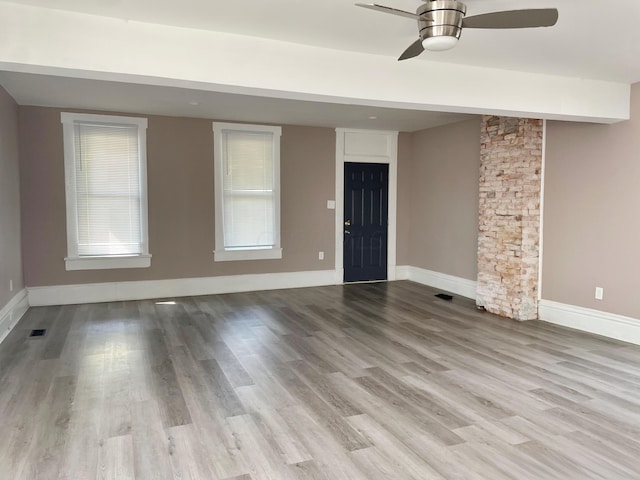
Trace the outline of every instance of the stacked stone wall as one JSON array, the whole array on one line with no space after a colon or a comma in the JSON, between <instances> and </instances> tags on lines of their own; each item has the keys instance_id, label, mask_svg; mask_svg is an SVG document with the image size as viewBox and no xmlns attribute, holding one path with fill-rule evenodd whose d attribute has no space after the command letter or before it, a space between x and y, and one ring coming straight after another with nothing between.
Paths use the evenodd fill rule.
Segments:
<instances>
[{"instance_id":1,"label":"stacked stone wall","mask_svg":"<svg viewBox=\"0 0 640 480\"><path fill-rule=\"evenodd\" d=\"M543 120L488 116L484 116L481 127L481 155L480 178L477 301L478 305L495 314L519 320L537 319L540 233L540 211L542 168Z\"/></svg>"}]
</instances>

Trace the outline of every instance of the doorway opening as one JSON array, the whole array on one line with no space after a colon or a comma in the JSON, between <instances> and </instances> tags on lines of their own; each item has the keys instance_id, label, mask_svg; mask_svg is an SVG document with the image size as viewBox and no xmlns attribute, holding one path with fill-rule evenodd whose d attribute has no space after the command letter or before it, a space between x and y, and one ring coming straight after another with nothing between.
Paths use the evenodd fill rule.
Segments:
<instances>
[{"instance_id":1,"label":"doorway opening","mask_svg":"<svg viewBox=\"0 0 640 480\"><path fill-rule=\"evenodd\" d=\"M336 129L336 208L335 212L336 228L335 280L337 284L345 282L396 280L396 223L397 189L397 144L398 132L345 129ZM345 215L347 211L345 184L347 164L369 164L367 168L380 167L377 171L378 179L382 174L386 179L386 194L374 194L375 188L371 188L368 195L378 195L376 202L380 203L380 198L384 197L386 205L386 238L382 238L382 233L370 233L368 243L364 236L358 243L344 238L348 235L354 237L354 230L350 230L346 227L356 227L353 219ZM366 275L351 275L358 269L363 273L364 268L345 268L345 251L352 248L352 255L346 258L350 261L358 257L371 260L356 262L350 266L380 263L386 263L386 271L383 276L379 269L372 277L370 269ZM364 186L360 191L361 196L366 192L368 187ZM354 280L359 276L367 280ZM374 222L368 222L372 228ZM366 202L362 201L361 204L366 206ZM344 224L349 221L351 225ZM381 213L384 209L378 209Z\"/></svg>"}]
</instances>

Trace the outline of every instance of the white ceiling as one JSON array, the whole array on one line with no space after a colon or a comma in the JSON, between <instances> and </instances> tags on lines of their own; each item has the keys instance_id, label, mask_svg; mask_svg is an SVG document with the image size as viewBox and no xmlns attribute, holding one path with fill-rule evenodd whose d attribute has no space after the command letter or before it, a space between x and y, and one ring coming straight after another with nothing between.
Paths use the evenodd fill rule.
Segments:
<instances>
[{"instance_id":1,"label":"white ceiling","mask_svg":"<svg viewBox=\"0 0 640 480\"><path fill-rule=\"evenodd\" d=\"M640 29L636 24L640 17L640 0L610 0L606 2L591 0L467 0L468 15L511 9L558 7L559 23L553 28L517 30L465 30L457 47L449 52L429 52L407 62L441 62L537 73L581 79L592 79L629 84L640 81ZM0 3L27 5L83 13L125 20L191 28L265 38L332 49L396 57L417 37L415 21L355 7L350 0L320 0L312 2L297 0L254 0L232 1L197 0L67 0L11 0ZM367 128L392 128L402 130L413 130L458 120L465 117L431 112L288 100L279 100L168 87L158 87L80 79L60 81L62 78L5 72L0 77L0 82L19 103L153 113L252 121L266 121L267 112L272 122ZM379 3L414 12L420 2L416 0L375 0ZM197 101L200 105L188 105L189 101Z\"/></svg>"},{"instance_id":2,"label":"white ceiling","mask_svg":"<svg viewBox=\"0 0 640 480\"><path fill-rule=\"evenodd\" d=\"M633 83L640 80L640 1L633 0L467 0L467 16L501 10L556 7L559 11L559 22L554 28L513 30L508 31L467 29L455 50L429 54L429 59L446 62ZM355 0L244 0L240 1L188 0L8 0L8 3L45 7L136 21L194 28L267 38L334 49L397 56L417 38L416 24L413 20L355 7ZM420 0L377 0L375 2L414 12Z\"/></svg>"}]
</instances>

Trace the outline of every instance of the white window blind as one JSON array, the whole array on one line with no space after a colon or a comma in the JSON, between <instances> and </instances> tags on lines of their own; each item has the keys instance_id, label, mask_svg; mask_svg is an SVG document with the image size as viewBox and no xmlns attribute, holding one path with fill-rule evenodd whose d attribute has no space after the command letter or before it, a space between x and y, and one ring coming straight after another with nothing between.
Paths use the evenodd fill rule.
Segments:
<instances>
[{"instance_id":1,"label":"white window blind","mask_svg":"<svg viewBox=\"0 0 640 480\"><path fill-rule=\"evenodd\" d=\"M130 255L142 253L142 245L140 209L140 176L137 126L126 126L75 124L75 162L77 225L78 229L78 255Z\"/></svg>"},{"instance_id":2,"label":"white window blind","mask_svg":"<svg viewBox=\"0 0 640 480\"><path fill-rule=\"evenodd\" d=\"M240 260L275 259L283 257L280 246L280 185L279 181L280 163L280 143L281 127L270 126L220 123L214 122L215 166L216 184L215 188L216 206L216 244L215 261Z\"/></svg>"},{"instance_id":3,"label":"white window blind","mask_svg":"<svg viewBox=\"0 0 640 480\"><path fill-rule=\"evenodd\" d=\"M146 119L103 115L65 113L61 114L64 128L68 255L65 260L67 269L136 268L150 266L147 237L146 160Z\"/></svg>"},{"instance_id":4,"label":"white window blind","mask_svg":"<svg viewBox=\"0 0 640 480\"><path fill-rule=\"evenodd\" d=\"M275 244L274 181L273 134L268 132L257 132L253 133L234 131L225 131L223 143L224 167L224 248L258 248L271 247Z\"/></svg>"}]
</instances>

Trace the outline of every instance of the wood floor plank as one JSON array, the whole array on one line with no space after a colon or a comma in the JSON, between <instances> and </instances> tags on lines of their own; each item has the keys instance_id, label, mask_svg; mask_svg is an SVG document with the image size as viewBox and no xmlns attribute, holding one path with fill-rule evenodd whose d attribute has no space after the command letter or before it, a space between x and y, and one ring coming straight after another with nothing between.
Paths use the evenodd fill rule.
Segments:
<instances>
[{"instance_id":1,"label":"wood floor plank","mask_svg":"<svg viewBox=\"0 0 640 480\"><path fill-rule=\"evenodd\" d=\"M188 410L171 361L167 361L151 366L151 375L153 379L154 389L154 395L160 409L162 421L165 428L181 425L185 425L191 423L191 418Z\"/></svg>"},{"instance_id":2,"label":"wood floor plank","mask_svg":"<svg viewBox=\"0 0 640 480\"><path fill-rule=\"evenodd\" d=\"M309 387L338 413L341 417L347 417L363 413L354 405L336 391L328 380L328 376L324 374L319 373L309 366L306 362L300 361L296 361L287 363Z\"/></svg>"},{"instance_id":3,"label":"wood floor plank","mask_svg":"<svg viewBox=\"0 0 640 480\"><path fill-rule=\"evenodd\" d=\"M376 422L369 415L360 415L349 418L349 422L371 440L375 447L352 452L350 457L372 476L376 470L386 478L392 478L392 474L402 479L421 479L426 477L432 479L447 478L442 476L429 464L400 440L393 435L389 435L385 428ZM364 451L364 455L359 454Z\"/></svg>"},{"instance_id":4,"label":"wood floor plank","mask_svg":"<svg viewBox=\"0 0 640 480\"><path fill-rule=\"evenodd\" d=\"M58 359L62 351L72 324L72 320L76 309L75 305L61 307L59 313L48 332L46 340L46 345L42 355L42 359Z\"/></svg>"},{"instance_id":5,"label":"wood floor plank","mask_svg":"<svg viewBox=\"0 0 640 480\"><path fill-rule=\"evenodd\" d=\"M73 400L75 394L77 378L72 376L54 377L45 402L47 409L40 409L37 427L29 450L27 462L23 466L22 473L17 478L26 479L55 478L59 476L61 464L59 460L62 456L67 438Z\"/></svg>"},{"instance_id":6,"label":"wood floor plank","mask_svg":"<svg viewBox=\"0 0 640 480\"><path fill-rule=\"evenodd\" d=\"M223 409L220 408L216 397L210 393L209 382L204 378L208 375L202 368L199 362L191 357L186 347L178 347L174 353L176 369L180 377L186 403L191 415L197 436L206 447L206 456L209 460L209 465L217 478L224 478L242 475L248 470L237 453L237 448L226 423Z\"/></svg>"},{"instance_id":7,"label":"wood floor plank","mask_svg":"<svg viewBox=\"0 0 640 480\"><path fill-rule=\"evenodd\" d=\"M93 478L96 472L100 473L99 458L107 438L102 432L106 430L105 423L112 417L104 414L105 408L105 384L104 379L105 353L85 356L83 362L77 369L78 375L69 424L68 437L61 459L60 480L73 480L77 478Z\"/></svg>"},{"instance_id":8,"label":"wood floor plank","mask_svg":"<svg viewBox=\"0 0 640 480\"><path fill-rule=\"evenodd\" d=\"M234 355L225 342L217 341L212 343L213 349L213 354L215 359L224 372L226 377L234 388L246 386L254 385L254 381Z\"/></svg>"},{"instance_id":9,"label":"wood floor plank","mask_svg":"<svg viewBox=\"0 0 640 480\"><path fill-rule=\"evenodd\" d=\"M255 385L238 389L238 394L246 410L261 433L278 455L282 457L285 463L292 464L302 463L312 460L311 455L307 452L295 431L290 429L281 417L277 409L278 405L274 405L269 402L269 398L265 396L259 386Z\"/></svg>"},{"instance_id":10,"label":"wood floor plank","mask_svg":"<svg viewBox=\"0 0 640 480\"><path fill-rule=\"evenodd\" d=\"M275 408L280 408L297 405L298 401L293 394L286 387L283 381L278 378L271 370L268 363L264 362L264 353L257 355L242 356L241 361L243 365L260 388L264 395L268 400L269 404Z\"/></svg>"},{"instance_id":11,"label":"wood floor plank","mask_svg":"<svg viewBox=\"0 0 640 480\"><path fill-rule=\"evenodd\" d=\"M305 338L295 335L284 335L281 337L283 341L293 349L310 365L324 373L330 373L339 371L339 368L324 358L324 355L307 342Z\"/></svg>"},{"instance_id":12,"label":"wood floor plank","mask_svg":"<svg viewBox=\"0 0 640 480\"><path fill-rule=\"evenodd\" d=\"M131 378L129 369L113 372L105 372L104 385L104 409L109 412L109 415L105 416L101 427L101 435L106 438L110 438L130 434L132 427L132 418L131 410L132 398L130 392Z\"/></svg>"},{"instance_id":13,"label":"wood floor plank","mask_svg":"<svg viewBox=\"0 0 640 480\"><path fill-rule=\"evenodd\" d=\"M263 325L251 327L251 331L255 333L255 338L248 341L244 341L242 345L246 346L248 351L242 353L244 356L258 353L259 349L263 348L267 350L277 357L280 361L285 362L299 360L303 358L297 351L282 340L280 335L276 333L277 329Z\"/></svg>"},{"instance_id":14,"label":"wood floor plank","mask_svg":"<svg viewBox=\"0 0 640 480\"><path fill-rule=\"evenodd\" d=\"M321 427L312 418L302 407L289 407L280 410L280 414L290 428L298 432L306 449L310 453L320 469L330 478L338 478L348 480L363 480L367 478L361 470L359 470L348 455L346 449L338 443L332 434Z\"/></svg>"},{"instance_id":15,"label":"wood floor plank","mask_svg":"<svg viewBox=\"0 0 640 480\"><path fill-rule=\"evenodd\" d=\"M429 415L444 426L448 428L453 429L469 425L471 424L471 420L460 415L440 404L435 400L429 397L419 390L391 375L384 370L378 367L367 369L371 376L379 381L386 387L414 405L417 405L419 409L424 410L426 415Z\"/></svg>"},{"instance_id":16,"label":"wood floor plank","mask_svg":"<svg viewBox=\"0 0 640 480\"><path fill-rule=\"evenodd\" d=\"M82 410L74 409L69 425L68 438L62 454L59 459L60 463L59 480L73 480L79 478L102 478L101 473L100 458L103 453L103 447L108 440L100 437L100 429L101 417L95 413L97 409Z\"/></svg>"},{"instance_id":17,"label":"wood floor plank","mask_svg":"<svg viewBox=\"0 0 640 480\"><path fill-rule=\"evenodd\" d=\"M311 460L301 462L289 465L289 469L294 478L301 480L331 480L318 466L315 461Z\"/></svg>"},{"instance_id":18,"label":"wood floor plank","mask_svg":"<svg viewBox=\"0 0 640 480\"><path fill-rule=\"evenodd\" d=\"M252 417L248 415L238 415L227 419L234 438L238 446L238 450L249 470L251 477L256 480L266 480L278 478L284 480L289 480L293 479L292 473L288 466L267 441L253 421Z\"/></svg>"},{"instance_id":19,"label":"wood floor plank","mask_svg":"<svg viewBox=\"0 0 640 480\"><path fill-rule=\"evenodd\" d=\"M98 464L98 470L96 478L102 480L135 480L135 475L133 459L133 441L131 435L115 437L106 440L100 449L100 458Z\"/></svg>"},{"instance_id":20,"label":"wood floor plank","mask_svg":"<svg viewBox=\"0 0 640 480\"><path fill-rule=\"evenodd\" d=\"M162 424L161 414L155 401L151 400L146 402L137 402L132 405L132 418L133 422L132 435L134 466L135 479L163 480L173 478L170 458L170 445L169 436Z\"/></svg>"},{"instance_id":21,"label":"wood floor plank","mask_svg":"<svg viewBox=\"0 0 640 480\"><path fill-rule=\"evenodd\" d=\"M528 457L518 450L486 430L474 425L469 426L456 429L456 433L465 439L467 443L481 446L484 452L489 452L491 457L500 459L501 469L509 475L519 479L525 479L552 478L556 473L553 469L534 459Z\"/></svg>"},{"instance_id":22,"label":"wood floor plank","mask_svg":"<svg viewBox=\"0 0 640 480\"><path fill-rule=\"evenodd\" d=\"M216 360L212 359L200 362L206 374L206 379L208 383L210 390L217 398L219 407L223 410L223 417L231 417L237 415L242 415L246 413L241 403L236 394L235 390Z\"/></svg>"},{"instance_id":23,"label":"wood floor plank","mask_svg":"<svg viewBox=\"0 0 640 480\"><path fill-rule=\"evenodd\" d=\"M0 471L11 478L18 478L20 472L26 463L30 461L29 451L36 438L36 434L41 418L40 409L47 404L47 398L57 367L57 361L47 360L37 360L34 364L26 363L33 366L34 373L30 376L26 375L22 377L20 387L14 390L9 402L2 402L8 406L3 409L0 418L3 433L0 437ZM11 390L2 388L0 392L8 396ZM3 386L8 385L3 380Z\"/></svg>"},{"instance_id":24,"label":"wood floor plank","mask_svg":"<svg viewBox=\"0 0 640 480\"><path fill-rule=\"evenodd\" d=\"M357 383L370 393L386 402L386 404L398 408L406 416L408 421L418 426L425 432L429 432L448 446L463 443L463 440L450 429L441 424L430 416L425 414L409 401L386 387L374 378L370 377L361 377L356 379Z\"/></svg>"},{"instance_id":25,"label":"wood floor plank","mask_svg":"<svg viewBox=\"0 0 640 480\"><path fill-rule=\"evenodd\" d=\"M192 424L172 427L167 429L169 444L169 457L173 472L174 478L187 479L207 479L216 480L219 478L214 467L208 459L210 458L209 445L202 439L197 428Z\"/></svg>"},{"instance_id":26,"label":"wood floor plank","mask_svg":"<svg viewBox=\"0 0 640 480\"><path fill-rule=\"evenodd\" d=\"M288 390L312 415L315 421L319 423L333 434L336 441L338 441L347 451L351 451L371 446L369 442L353 429L349 425L336 409L324 400L302 381L302 379L291 369L287 365L281 364L271 359L270 365L274 373Z\"/></svg>"},{"instance_id":27,"label":"wood floor plank","mask_svg":"<svg viewBox=\"0 0 640 480\"><path fill-rule=\"evenodd\" d=\"M161 329L157 328L146 332L147 343L145 348L148 367L147 374L150 378L150 383L153 390L152 395L158 406L165 428L191 423L191 419L177 378L164 334Z\"/></svg>"}]
</instances>

